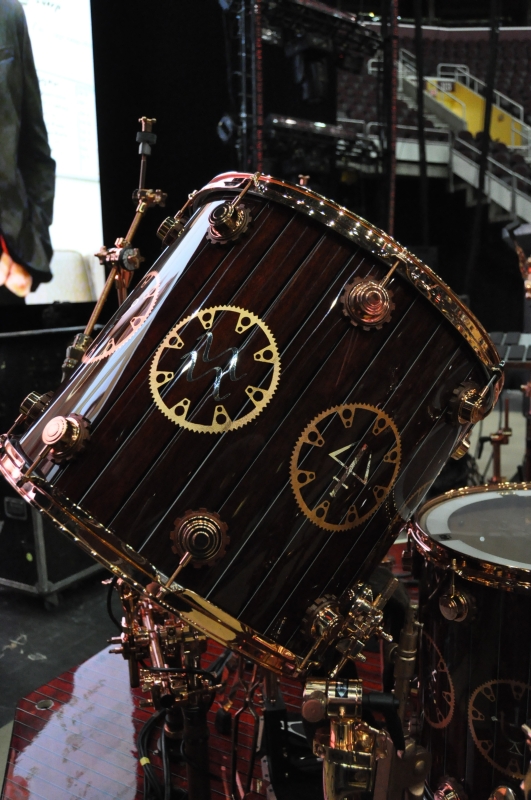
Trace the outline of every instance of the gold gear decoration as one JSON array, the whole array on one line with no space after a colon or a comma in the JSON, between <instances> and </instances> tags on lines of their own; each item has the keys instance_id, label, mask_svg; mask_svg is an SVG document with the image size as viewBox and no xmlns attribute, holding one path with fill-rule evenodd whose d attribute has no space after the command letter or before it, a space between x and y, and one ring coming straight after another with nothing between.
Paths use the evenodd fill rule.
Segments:
<instances>
[{"instance_id":1,"label":"gold gear decoration","mask_svg":"<svg viewBox=\"0 0 531 800\"><path fill-rule=\"evenodd\" d=\"M490 764L502 773L516 780L523 780L524 775L516 758L509 759L507 766L505 767L494 761L490 754L494 744L493 739L479 739L474 727L474 722L482 722L487 718L474 704L478 695L483 694L489 702L496 703L497 698L493 687L498 687L502 685L510 687L514 699L519 702L525 693L531 691L531 687L523 682L509 679L487 681L475 689L470 698L468 708L468 719L470 731L475 744L479 751ZM521 756L521 762L525 757L525 736L522 731L522 742L523 752ZM493 711L489 716L490 721L496 716Z\"/></svg>"},{"instance_id":2,"label":"gold gear decoration","mask_svg":"<svg viewBox=\"0 0 531 800\"><path fill-rule=\"evenodd\" d=\"M303 430L294 448L290 463L290 482L299 508L310 521L322 529L335 532L354 529L371 517L385 501L397 479L401 461L401 440L396 424L390 416L376 406L360 403L353 403L332 407L317 415ZM393 471L391 478L386 485L373 484L365 478L366 499L370 498L373 502L364 513L358 513L355 503L347 509L344 521L336 524L326 520L335 495L331 492L332 500L323 500L313 508L308 507L301 490L316 479L316 471L303 469L299 461L303 444L319 448L325 444L325 432L321 433L317 425L327 418L337 414L341 420L345 429L351 429L356 411L371 411L375 418L367 435L377 436L387 430L392 431L392 443L382 460L392 465ZM335 457L353 445L348 445L330 454L344 468L347 475L352 474L354 462L348 466ZM366 443L358 442L361 446L356 452L366 448ZM355 463L357 457L352 453Z\"/></svg>"},{"instance_id":3,"label":"gold gear decoration","mask_svg":"<svg viewBox=\"0 0 531 800\"><path fill-rule=\"evenodd\" d=\"M168 419L188 430L201 433L223 433L241 428L260 414L270 401L278 386L280 374L280 357L274 335L266 324L254 313L240 307L228 305L220 305L205 308L195 312L177 323L168 333L158 348L151 364L149 377L151 394L157 407ZM177 350L184 348L184 342L179 334L180 330L192 320L197 318L206 332L213 327L216 315L221 312L230 312L236 315L234 330L238 334L244 334L255 326L259 327L267 340L267 345L257 350L253 355L255 361L273 365L273 369L268 388L258 387L250 384L245 387L244 393L253 406L249 412L236 419L231 418L226 408L220 403L216 404L213 411L212 422L208 424L194 423L189 418L192 404L189 398L184 397L170 408L165 403L159 390L174 377L174 373L158 369L160 358L167 349Z\"/></svg>"},{"instance_id":4,"label":"gold gear decoration","mask_svg":"<svg viewBox=\"0 0 531 800\"><path fill-rule=\"evenodd\" d=\"M430 718L429 712L431 709L425 703L424 712L424 716L427 722L432 728L443 729L449 725L453 717L455 706L455 691L452 679L447 665L439 649L432 638L422 629L422 638L426 643L428 648L432 648L437 657L436 669L438 677L441 673L445 674L448 682L449 692L442 692L442 696L447 704L448 708L445 714L436 706L437 717L436 721Z\"/></svg>"},{"instance_id":5,"label":"gold gear decoration","mask_svg":"<svg viewBox=\"0 0 531 800\"><path fill-rule=\"evenodd\" d=\"M117 341L111 334L101 350L98 342L96 347L92 346L87 353L82 356L82 363L90 363L98 361L108 357L125 344L145 322L152 312L154 308L160 289L160 277L157 271L148 272L139 285L139 289L148 285L150 279L153 279L153 283L148 293L138 298L140 302L142 298L150 300L144 313L132 316L129 320L127 324L130 329L124 337ZM118 325L120 325L121 320L118 320Z\"/></svg>"}]
</instances>

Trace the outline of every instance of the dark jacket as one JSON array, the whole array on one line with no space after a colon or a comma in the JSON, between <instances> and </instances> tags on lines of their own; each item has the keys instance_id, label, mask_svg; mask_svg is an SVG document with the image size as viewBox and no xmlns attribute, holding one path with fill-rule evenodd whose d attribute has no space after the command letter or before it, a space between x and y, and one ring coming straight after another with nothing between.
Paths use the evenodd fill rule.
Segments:
<instances>
[{"instance_id":1,"label":"dark jacket","mask_svg":"<svg viewBox=\"0 0 531 800\"><path fill-rule=\"evenodd\" d=\"M0 0L0 230L12 258L31 272L33 277L33 290L39 283L51 280L49 265L53 253L48 230L52 220L55 183L55 162L51 157L43 116L40 92L24 11L18 0Z\"/></svg>"}]
</instances>

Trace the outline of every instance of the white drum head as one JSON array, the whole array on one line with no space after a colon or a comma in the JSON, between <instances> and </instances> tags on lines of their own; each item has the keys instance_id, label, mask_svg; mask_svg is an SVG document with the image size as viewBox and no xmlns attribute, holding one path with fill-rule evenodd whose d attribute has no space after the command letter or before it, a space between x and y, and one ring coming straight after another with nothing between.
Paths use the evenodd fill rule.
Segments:
<instances>
[{"instance_id":1,"label":"white drum head","mask_svg":"<svg viewBox=\"0 0 531 800\"><path fill-rule=\"evenodd\" d=\"M431 505L419 517L419 527L432 539L444 547L466 556L470 556L496 565L531 569L531 491L525 489L495 490L480 493L466 493Z\"/></svg>"}]
</instances>

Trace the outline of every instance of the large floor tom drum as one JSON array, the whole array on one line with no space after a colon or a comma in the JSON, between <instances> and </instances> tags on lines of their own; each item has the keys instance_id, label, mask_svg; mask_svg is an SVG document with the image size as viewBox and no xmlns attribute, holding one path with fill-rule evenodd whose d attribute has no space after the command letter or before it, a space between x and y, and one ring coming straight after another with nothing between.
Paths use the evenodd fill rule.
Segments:
<instances>
[{"instance_id":1,"label":"large floor tom drum","mask_svg":"<svg viewBox=\"0 0 531 800\"><path fill-rule=\"evenodd\" d=\"M307 189L269 178L232 173L220 176L195 195L192 216L184 227L168 225L168 237L176 238L92 344L78 370L30 426L19 425L3 442L0 469L18 490L116 574L142 588L154 582L166 587L158 599L215 639L279 671L293 672L310 648L308 624L302 625L307 609L324 594L342 598L357 579L365 579L386 551L474 420L489 412L501 385L497 353L482 327L441 280L399 244L364 220Z\"/></svg>"}]
</instances>

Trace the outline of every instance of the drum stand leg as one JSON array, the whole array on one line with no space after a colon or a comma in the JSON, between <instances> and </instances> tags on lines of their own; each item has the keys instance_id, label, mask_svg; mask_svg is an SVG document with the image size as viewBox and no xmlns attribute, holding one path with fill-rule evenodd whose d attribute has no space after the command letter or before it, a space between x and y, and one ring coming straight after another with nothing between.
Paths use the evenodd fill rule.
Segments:
<instances>
[{"instance_id":1,"label":"drum stand leg","mask_svg":"<svg viewBox=\"0 0 531 800\"><path fill-rule=\"evenodd\" d=\"M139 594L118 580L118 589L124 611L122 635L110 641L121 646L110 652L121 653L129 662L131 684L151 693L151 701L143 704L166 710L163 735L164 746L175 752L181 740L180 756L186 763L188 800L211 800L207 716L216 691L222 688L217 682L217 674L201 669L201 656L206 647L206 639L179 619L158 607L149 597ZM166 768L167 789L169 791L170 771ZM150 589L155 593L157 586Z\"/></svg>"},{"instance_id":2,"label":"drum stand leg","mask_svg":"<svg viewBox=\"0 0 531 800\"><path fill-rule=\"evenodd\" d=\"M248 683L244 677L244 659L240 656L237 677L233 689L238 685L244 690L244 697L242 705L235 714L232 721L231 787L231 797L235 800L240 797L237 784L237 764L240 716L246 711L253 717L253 729L251 743L251 749L245 782L243 786L243 797L246 797L251 790L253 774L257 748L259 728L259 718L254 705L254 695L260 683L257 664L253 668L251 678Z\"/></svg>"}]
</instances>

